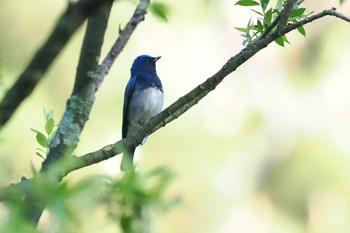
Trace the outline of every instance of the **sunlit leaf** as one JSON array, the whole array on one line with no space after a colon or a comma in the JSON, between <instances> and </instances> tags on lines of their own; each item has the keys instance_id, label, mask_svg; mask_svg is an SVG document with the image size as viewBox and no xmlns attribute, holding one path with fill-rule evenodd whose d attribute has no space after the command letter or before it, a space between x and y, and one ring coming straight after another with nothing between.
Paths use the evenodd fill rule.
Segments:
<instances>
[{"instance_id":1,"label":"sunlit leaf","mask_svg":"<svg viewBox=\"0 0 350 233\"><path fill-rule=\"evenodd\" d=\"M282 47L284 47L284 41L283 37L278 37L280 38L275 39L275 42Z\"/></svg>"},{"instance_id":2,"label":"sunlit leaf","mask_svg":"<svg viewBox=\"0 0 350 233\"><path fill-rule=\"evenodd\" d=\"M252 11L261 16L264 16L262 13L253 9L251 9Z\"/></svg>"},{"instance_id":3,"label":"sunlit leaf","mask_svg":"<svg viewBox=\"0 0 350 233\"><path fill-rule=\"evenodd\" d=\"M47 120L45 124L45 130L48 135L50 135L53 131L55 123L54 119L51 118Z\"/></svg>"},{"instance_id":4,"label":"sunlit leaf","mask_svg":"<svg viewBox=\"0 0 350 233\"><path fill-rule=\"evenodd\" d=\"M48 146L48 141L45 135L40 132L39 131L36 135L36 139L39 144L45 148L49 147Z\"/></svg>"},{"instance_id":5,"label":"sunlit leaf","mask_svg":"<svg viewBox=\"0 0 350 233\"><path fill-rule=\"evenodd\" d=\"M54 111L52 110L48 110L44 108L43 111L45 120L47 120L54 117L53 116Z\"/></svg>"},{"instance_id":6,"label":"sunlit leaf","mask_svg":"<svg viewBox=\"0 0 350 233\"><path fill-rule=\"evenodd\" d=\"M150 8L151 12L163 20L167 21L168 19L169 12L169 8L166 4L158 2L157 2L150 4Z\"/></svg>"},{"instance_id":7,"label":"sunlit leaf","mask_svg":"<svg viewBox=\"0 0 350 233\"><path fill-rule=\"evenodd\" d=\"M272 8L267 11L266 12L264 18L264 22L266 26L269 26L271 24L272 18Z\"/></svg>"},{"instance_id":8,"label":"sunlit leaf","mask_svg":"<svg viewBox=\"0 0 350 233\"><path fill-rule=\"evenodd\" d=\"M257 6L261 4L253 0L241 0L239 1L234 5L247 6Z\"/></svg>"},{"instance_id":9,"label":"sunlit leaf","mask_svg":"<svg viewBox=\"0 0 350 233\"><path fill-rule=\"evenodd\" d=\"M260 3L264 11L265 11L268 5L270 0L260 0Z\"/></svg>"},{"instance_id":10,"label":"sunlit leaf","mask_svg":"<svg viewBox=\"0 0 350 233\"><path fill-rule=\"evenodd\" d=\"M262 24L260 20L258 20L257 23L258 31L261 32L264 30L263 24Z\"/></svg>"},{"instance_id":11,"label":"sunlit leaf","mask_svg":"<svg viewBox=\"0 0 350 233\"><path fill-rule=\"evenodd\" d=\"M38 152L36 152L36 156L37 155L43 159L44 161L45 159L45 157L41 154Z\"/></svg>"},{"instance_id":12,"label":"sunlit leaf","mask_svg":"<svg viewBox=\"0 0 350 233\"><path fill-rule=\"evenodd\" d=\"M237 30L245 33L249 32L249 29L245 28L237 27L234 28Z\"/></svg>"},{"instance_id":13,"label":"sunlit leaf","mask_svg":"<svg viewBox=\"0 0 350 233\"><path fill-rule=\"evenodd\" d=\"M301 26L297 28L298 32L304 36L305 38L306 36L306 32L304 27L302 26Z\"/></svg>"},{"instance_id":14,"label":"sunlit leaf","mask_svg":"<svg viewBox=\"0 0 350 233\"><path fill-rule=\"evenodd\" d=\"M295 9L291 12L290 17L291 18L301 17L304 13L306 9L304 8L297 8L299 9Z\"/></svg>"},{"instance_id":15,"label":"sunlit leaf","mask_svg":"<svg viewBox=\"0 0 350 233\"><path fill-rule=\"evenodd\" d=\"M284 41L285 42L289 44L290 44L289 40L287 38L285 34L283 37L282 35L282 38Z\"/></svg>"},{"instance_id":16,"label":"sunlit leaf","mask_svg":"<svg viewBox=\"0 0 350 233\"><path fill-rule=\"evenodd\" d=\"M30 130L34 132L35 133L41 133L41 132L35 129L31 128Z\"/></svg>"}]
</instances>

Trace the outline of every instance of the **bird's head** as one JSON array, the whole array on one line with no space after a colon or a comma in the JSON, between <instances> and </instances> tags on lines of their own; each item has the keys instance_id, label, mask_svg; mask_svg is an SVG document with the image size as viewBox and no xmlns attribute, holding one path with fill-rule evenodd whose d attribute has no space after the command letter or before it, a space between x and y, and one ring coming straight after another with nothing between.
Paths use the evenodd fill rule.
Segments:
<instances>
[{"instance_id":1,"label":"bird's head","mask_svg":"<svg viewBox=\"0 0 350 233\"><path fill-rule=\"evenodd\" d=\"M140 55L142 56L138 56L134 61L131 68L131 72L134 73L142 72L146 71L151 72L156 72L156 64L155 66L156 61L160 59L162 57L154 57L147 55Z\"/></svg>"}]
</instances>

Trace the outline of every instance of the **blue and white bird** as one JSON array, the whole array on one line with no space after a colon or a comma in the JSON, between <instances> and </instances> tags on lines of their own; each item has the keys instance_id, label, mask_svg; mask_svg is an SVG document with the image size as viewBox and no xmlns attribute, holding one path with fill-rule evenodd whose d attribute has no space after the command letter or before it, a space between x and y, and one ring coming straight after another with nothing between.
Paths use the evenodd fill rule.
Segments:
<instances>
[{"instance_id":1,"label":"blue and white bird","mask_svg":"<svg viewBox=\"0 0 350 233\"><path fill-rule=\"evenodd\" d=\"M124 138L134 133L141 128L142 128L145 123L161 111L163 106L163 89L162 84L156 72L156 63L161 57L154 57L147 55L141 55L136 58L133 63L131 69L131 76L126 87L124 97L122 133L122 137ZM133 170L133 160L135 148L129 148L124 152L121 164L121 171ZM146 141L145 137L142 144Z\"/></svg>"}]
</instances>

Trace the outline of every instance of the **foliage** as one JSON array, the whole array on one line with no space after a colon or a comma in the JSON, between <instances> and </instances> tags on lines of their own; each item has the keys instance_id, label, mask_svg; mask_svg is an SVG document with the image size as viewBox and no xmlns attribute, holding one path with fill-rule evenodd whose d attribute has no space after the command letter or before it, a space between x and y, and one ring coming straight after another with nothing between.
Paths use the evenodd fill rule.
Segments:
<instances>
[{"instance_id":1,"label":"foliage","mask_svg":"<svg viewBox=\"0 0 350 233\"><path fill-rule=\"evenodd\" d=\"M105 203L109 210L109 216L113 219L120 222L120 226L123 232L130 233L148 232L151 224L150 224L152 213L156 210L165 210L172 206L176 201L176 199L168 200L164 199L164 192L172 177L172 174L166 168L157 168L145 174L137 173L133 171L130 172L126 172L122 178L111 183L109 191Z\"/></svg>"},{"instance_id":2,"label":"foliage","mask_svg":"<svg viewBox=\"0 0 350 233\"><path fill-rule=\"evenodd\" d=\"M45 133L35 129L31 129L36 135L36 140L39 145L44 148L37 148L37 150L36 154L44 160L49 151L49 144L51 139L54 134L55 122L53 118L53 111L51 110L49 111L45 109L42 111L44 112L45 124L44 129L45 127Z\"/></svg>"},{"instance_id":3,"label":"foliage","mask_svg":"<svg viewBox=\"0 0 350 233\"><path fill-rule=\"evenodd\" d=\"M279 0L274 8L269 6L270 4L270 0L261 0L257 1L253 0L240 0L235 4L240 6L249 7L260 6L260 10L250 9L259 16L254 20L250 19L248 22L246 27L236 27L237 31L243 32L242 36L244 39L242 43L245 45L249 43L263 35L267 30L272 30L277 26L279 17L281 13L282 7L285 1ZM303 19L310 15L306 13L306 8L302 8L296 5L290 15L287 23L295 23L302 19ZM276 43L281 46L284 46L284 44L289 42L286 36L284 35L275 40ZM302 26L297 29L300 34L306 36L305 28Z\"/></svg>"},{"instance_id":4,"label":"foliage","mask_svg":"<svg viewBox=\"0 0 350 233\"><path fill-rule=\"evenodd\" d=\"M79 229L79 221L82 213L76 209L86 208L88 212L93 212L92 210L103 206L112 221L121 227L123 232L131 233L135 232L139 233L146 232L155 210L160 210L164 211L173 207L179 200L175 198L165 199L165 190L168 186L173 176L169 170L163 167L159 167L146 173L137 172L129 172L117 178L106 176L93 176L73 184L63 181L59 185L47 179L42 175L38 174L31 180L23 180L22 186L10 189L0 191L0 196L3 202L0 206L4 208L5 215L0 223L0 232L38 232L35 228L25 220L25 216L28 206L23 204L20 200L23 193L28 194L32 194L39 198L42 205L46 206L48 211L50 225L55 226L57 232L66 232L69 230L75 232ZM84 207L75 206L78 205L72 201L79 198ZM59 167L50 170L47 175L51 176L51 172L55 172ZM59 166L65 165L62 162Z\"/></svg>"},{"instance_id":5,"label":"foliage","mask_svg":"<svg viewBox=\"0 0 350 233\"><path fill-rule=\"evenodd\" d=\"M170 14L170 9L168 5L160 2L153 2L150 6L150 11L155 15L162 20L166 21L168 20L169 12Z\"/></svg>"}]
</instances>

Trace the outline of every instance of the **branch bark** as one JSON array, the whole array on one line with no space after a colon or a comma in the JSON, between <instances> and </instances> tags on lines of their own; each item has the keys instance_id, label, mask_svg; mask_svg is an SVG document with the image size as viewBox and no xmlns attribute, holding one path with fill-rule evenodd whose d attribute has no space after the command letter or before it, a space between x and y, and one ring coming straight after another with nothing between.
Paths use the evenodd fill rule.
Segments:
<instances>
[{"instance_id":1,"label":"branch bark","mask_svg":"<svg viewBox=\"0 0 350 233\"><path fill-rule=\"evenodd\" d=\"M7 91L0 103L0 130L9 120L20 105L32 92L39 82L40 82L54 60L63 49L75 31L79 28L89 15L90 15L106 2L110 2L112 0L102 0L98 1L94 0L80 0L74 4L70 2L66 10L58 20L56 25L51 34L43 45L36 53L31 61L12 87Z\"/></svg>"},{"instance_id":2,"label":"branch bark","mask_svg":"<svg viewBox=\"0 0 350 233\"><path fill-rule=\"evenodd\" d=\"M280 15L280 18L278 24L277 31L279 31L283 30L283 29L287 23L290 15L293 9L297 2L297 0L287 0L285 4L285 6L282 11Z\"/></svg>"},{"instance_id":3,"label":"branch bark","mask_svg":"<svg viewBox=\"0 0 350 233\"><path fill-rule=\"evenodd\" d=\"M42 170L44 170L53 162L61 157L71 153L75 148L79 140L79 136L82 131L90 113L95 97L95 91L96 81L92 75L97 68L102 46L111 8L112 8L113 1L109 1L102 5L100 9L88 19L87 27L85 33L77 69L73 91L70 98L67 103L66 111L59 125L59 127L50 144L49 152L43 164Z\"/></svg>"}]
</instances>

